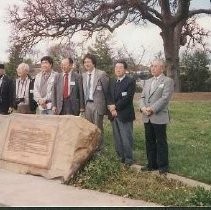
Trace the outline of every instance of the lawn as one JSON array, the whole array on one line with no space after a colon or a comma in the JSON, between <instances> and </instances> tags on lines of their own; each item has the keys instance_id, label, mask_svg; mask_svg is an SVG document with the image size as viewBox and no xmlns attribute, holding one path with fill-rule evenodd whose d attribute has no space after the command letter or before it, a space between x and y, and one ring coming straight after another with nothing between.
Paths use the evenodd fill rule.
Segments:
<instances>
[{"instance_id":1,"label":"lawn","mask_svg":"<svg viewBox=\"0 0 211 210\"><path fill-rule=\"evenodd\" d=\"M164 205L171 206L211 206L211 192L200 188L191 188L178 181L168 179L155 174L139 172L133 169L125 167L117 160L113 145L112 133L110 123L105 119L105 149L103 154L94 157L77 175L71 182L72 185L79 186L83 188L93 189L135 199L140 199L153 202ZM170 105L171 115L171 123L168 127L169 157L170 161L170 172L197 180L202 181L211 185L211 128L211 101L191 101L187 102L181 101L172 101ZM136 112L137 119L134 125L134 155L136 163L143 165L146 161L143 124L141 122L140 113ZM135 104L136 110L138 110L137 101Z\"/></svg>"},{"instance_id":2,"label":"lawn","mask_svg":"<svg viewBox=\"0 0 211 210\"><path fill-rule=\"evenodd\" d=\"M196 101L186 102L172 101L170 105L171 121L168 127L169 158L170 164L170 171L173 173L211 184L211 127L211 101ZM138 163L144 164L146 160L145 148L144 141L144 134L143 125L138 126L136 122L134 131L135 139L135 152L134 150L135 157Z\"/></svg>"}]
</instances>

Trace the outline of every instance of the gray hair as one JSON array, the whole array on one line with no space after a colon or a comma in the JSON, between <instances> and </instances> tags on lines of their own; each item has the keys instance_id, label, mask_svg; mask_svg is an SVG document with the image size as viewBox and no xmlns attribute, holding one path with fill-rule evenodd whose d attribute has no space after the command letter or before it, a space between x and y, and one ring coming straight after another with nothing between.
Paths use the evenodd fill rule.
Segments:
<instances>
[{"instance_id":1,"label":"gray hair","mask_svg":"<svg viewBox=\"0 0 211 210\"><path fill-rule=\"evenodd\" d=\"M155 62L155 61L160 63L163 67L165 67L165 63L166 64L164 60L162 59L157 58L155 59L151 62Z\"/></svg>"},{"instance_id":2,"label":"gray hair","mask_svg":"<svg viewBox=\"0 0 211 210\"><path fill-rule=\"evenodd\" d=\"M25 63L22 63L18 65L17 69L23 69L26 70L29 74L29 65Z\"/></svg>"}]
</instances>

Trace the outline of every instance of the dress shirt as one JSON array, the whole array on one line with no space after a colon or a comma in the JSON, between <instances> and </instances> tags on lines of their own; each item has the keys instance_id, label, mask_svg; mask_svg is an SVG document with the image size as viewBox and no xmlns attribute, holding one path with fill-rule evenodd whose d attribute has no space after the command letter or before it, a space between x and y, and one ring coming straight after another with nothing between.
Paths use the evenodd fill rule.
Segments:
<instances>
[{"instance_id":1,"label":"dress shirt","mask_svg":"<svg viewBox=\"0 0 211 210\"><path fill-rule=\"evenodd\" d=\"M16 81L16 98L24 98L25 100L25 102L23 103L28 104L29 102L29 89L30 79L27 77L23 80L20 78L19 77Z\"/></svg>"},{"instance_id":2,"label":"dress shirt","mask_svg":"<svg viewBox=\"0 0 211 210\"><path fill-rule=\"evenodd\" d=\"M94 77L95 73L95 69L93 69L92 72L88 72L87 70L87 85L88 87L89 78L89 74L91 74L91 82L90 89L88 97L89 100L93 100L93 94L94 90L93 89Z\"/></svg>"},{"instance_id":3,"label":"dress shirt","mask_svg":"<svg viewBox=\"0 0 211 210\"><path fill-rule=\"evenodd\" d=\"M4 75L1 75L0 82L0 87L1 87Z\"/></svg>"}]
</instances>

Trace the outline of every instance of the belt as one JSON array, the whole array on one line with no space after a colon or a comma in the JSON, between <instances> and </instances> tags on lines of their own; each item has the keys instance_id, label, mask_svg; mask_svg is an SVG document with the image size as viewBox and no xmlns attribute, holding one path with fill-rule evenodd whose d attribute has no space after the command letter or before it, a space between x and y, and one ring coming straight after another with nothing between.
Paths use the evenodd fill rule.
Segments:
<instances>
[{"instance_id":1,"label":"belt","mask_svg":"<svg viewBox=\"0 0 211 210\"><path fill-rule=\"evenodd\" d=\"M85 102L89 102L93 103L95 101L93 100L88 100Z\"/></svg>"}]
</instances>

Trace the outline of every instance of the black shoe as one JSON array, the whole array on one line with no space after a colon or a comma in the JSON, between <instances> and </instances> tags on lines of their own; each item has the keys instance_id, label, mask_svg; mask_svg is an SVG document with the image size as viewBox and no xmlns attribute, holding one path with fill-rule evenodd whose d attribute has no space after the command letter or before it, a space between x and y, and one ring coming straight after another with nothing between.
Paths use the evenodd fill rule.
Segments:
<instances>
[{"instance_id":1,"label":"black shoe","mask_svg":"<svg viewBox=\"0 0 211 210\"><path fill-rule=\"evenodd\" d=\"M125 163L124 164L125 169L126 168L131 168L129 167L133 164Z\"/></svg>"},{"instance_id":2,"label":"black shoe","mask_svg":"<svg viewBox=\"0 0 211 210\"><path fill-rule=\"evenodd\" d=\"M162 175L166 176L168 172L168 170L166 169L160 169L159 172L160 175Z\"/></svg>"},{"instance_id":3,"label":"black shoe","mask_svg":"<svg viewBox=\"0 0 211 210\"><path fill-rule=\"evenodd\" d=\"M124 165L125 163L125 166L130 166L135 162L133 161L125 161Z\"/></svg>"},{"instance_id":4,"label":"black shoe","mask_svg":"<svg viewBox=\"0 0 211 210\"><path fill-rule=\"evenodd\" d=\"M157 170L157 168L147 167L149 166L145 166L141 168L141 171L145 172L144 171L146 172L147 171L153 171Z\"/></svg>"}]
</instances>

